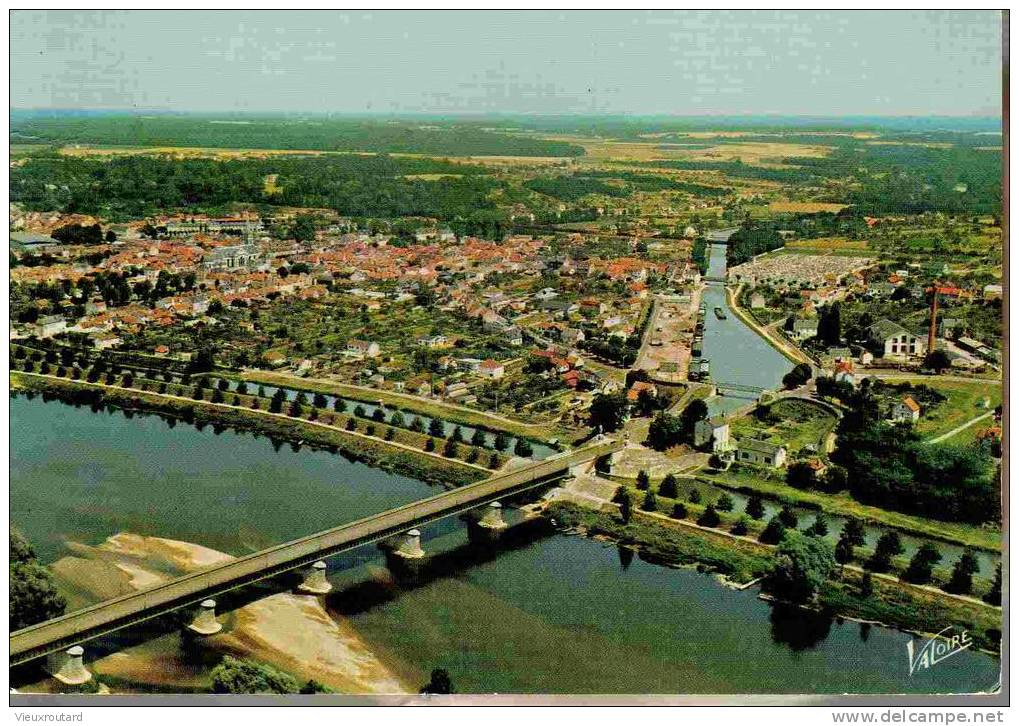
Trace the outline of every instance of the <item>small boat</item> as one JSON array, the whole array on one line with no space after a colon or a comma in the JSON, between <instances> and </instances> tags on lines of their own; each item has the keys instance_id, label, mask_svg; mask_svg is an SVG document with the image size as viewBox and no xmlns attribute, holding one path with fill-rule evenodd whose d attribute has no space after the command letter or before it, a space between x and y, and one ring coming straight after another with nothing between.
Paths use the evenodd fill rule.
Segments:
<instances>
[{"instance_id":1,"label":"small boat","mask_svg":"<svg viewBox=\"0 0 1019 726\"><path fill-rule=\"evenodd\" d=\"M727 314L720 306L716 306L714 309L715 314L718 319L723 320L727 319Z\"/></svg>"}]
</instances>

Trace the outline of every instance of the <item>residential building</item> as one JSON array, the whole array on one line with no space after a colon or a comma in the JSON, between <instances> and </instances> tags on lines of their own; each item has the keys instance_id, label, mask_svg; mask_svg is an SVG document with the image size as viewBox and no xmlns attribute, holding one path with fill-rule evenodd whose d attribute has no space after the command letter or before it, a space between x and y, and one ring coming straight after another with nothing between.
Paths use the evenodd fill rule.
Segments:
<instances>
[{"instance_id":1,"label":"residential building","mask_svg":"<svg viewBox=\"0 0 1019 726\"><path fill-rule=\"evenodd\" d=\"M505 368L503 364L492 359L485 359L478 367L478 372L481 376L492 379L499 379L503 377L505 373Z\"/></svg>"},{"instance_id":2,"label":"residential building","mask_svg":"<svg viewBox=\"0 0 1019 726\"><path fill-rule=\"evenodd\" d=\"M901 399L894 402L891 407L889 417L893 422L900 423L905 422L914 423L920 419L921 408L917 402L910 396L906 396Z\"/></svg>"},{"instance_id":3,"label":"residential building","mask_svg":"<svg viewBox=\"0 0 1019 726\"><path fill-rule=\"evenodd\" d=\"M707 418L696 422L694 430L694 447L700 448L710 444L712 452L718 452L730 448L729 426L724 417Z\"/></svg>"},{"instance_id":4,"label":"residential building","mask_svg":"<svg viewBox=\"0 0 1019 726\"><path fill-rule=\"evenodd\" d=\"M515 326L510 326L503 331L506 342L510 345L515 346L520 346L524 344L523 335L521 329Z\"/></svg>"},{"instance_id":5,"label":"residential building","mask_svg":"<svg viewBox=\"0 0 1019 726\"><path fill-rule=\"evenodd\" d=\"M110 332L100 332L93 336L92 340L94 348L97 350L103 350L115 347L123 343L122 339L114 333Z\"/></svg>"},{"instance_id":6,"label":"residential building","mask_svg":"<svg viewBox=\"0 0 1019 726\"><path fill-rule=\"evenodd\" d=\"M380 353L380 348L378 344L373 341L355 340L348 341L346 349L348 353L366 358L372 358L377 357Z\"/></svg>"},{"instance_id":7,"label":"residential building","mask_svg":"<svg viewBox=\"0 0 1019 726\"><path fill-rule=\"evenodd\" d=\"M56 315L48 315L39 318L36 324L37 334L39 338L48 338L66 331L67 325L63 317Z\"/></svg>"},{"instance_id":8,"label":"residential building","mask_svg":"<svg viewBox=\"0 0 1019 726\"><path fill-rule=\"evenodd\" d=\"M786 462L787 450L783 445L751 439L741 439L737 445L737 460L741 463L778 468L782 467Z\"/></svg>"},{"instance_id":9,"label":"residential building","mask_svg":"<svg viewBox=\"0 0 1019 726\"><path fill-rule=\"evenodd\" d=\"M791 333L791 337L796 340L806 340L817 335L818 322L816 318L808 319L795 319L792 324Z\"/></svg>"}]
</instances>

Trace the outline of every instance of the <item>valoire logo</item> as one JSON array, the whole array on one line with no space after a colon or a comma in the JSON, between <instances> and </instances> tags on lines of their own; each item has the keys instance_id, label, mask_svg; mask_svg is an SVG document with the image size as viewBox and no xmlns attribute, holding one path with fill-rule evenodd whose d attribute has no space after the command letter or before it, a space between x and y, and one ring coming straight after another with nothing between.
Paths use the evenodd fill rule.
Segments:
<instances>
[{"instance_id":1,"label":"valoire logo","mask_svg":"<svg viewBox=\"0 0 1019 726\"><path fill-rule=\"evenodd\" d=\"M909 661L909 672L911 676L919 670L927 670L952 656L969 648L973 642L966 629L956 634L948 634L954 628L950 626L935 635L916 652L916 641L910 640L906 644Z\"/></svg>"}]
</instances>

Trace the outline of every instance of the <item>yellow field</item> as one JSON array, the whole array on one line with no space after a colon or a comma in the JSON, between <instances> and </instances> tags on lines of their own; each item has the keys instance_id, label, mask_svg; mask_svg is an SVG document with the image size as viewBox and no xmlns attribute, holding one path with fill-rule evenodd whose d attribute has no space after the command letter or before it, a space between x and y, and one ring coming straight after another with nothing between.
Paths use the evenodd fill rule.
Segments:
<instances>
[{"instance_id":1,"label":"yellow field","mask_svg":"<svg viewBox=\"0 0 1019 726\"><path fill-rule=\"evenodd\" d=\"M430 174L419 174L403 175L402 178L408 180L437 181L446 178L462 178L463 174L435 173Z\"/></svg>"},{"instance_id":2,"label":"yellow field","mask_svg":"<svg viewBox=\"0 0 1019 726\"><path fill-rule=\"evenodd\" d=\"M820 238L788 241L785 246L788 249L801 249L824 250L865 250L869 249L869 242L865 240L852 240L842 237L826 237Z\"/></svg>"},{"instance_id":3,"label":"yellow field","mask_svg":"<svg viewBox=\"0 0 1019 726\"><path fill-rule=\"evenodd\" d=\"M569 142L582 146L585 150L587 159L593 161L607 160L624 161L683 160L698 161L730 161L738 159L745 163L766 166L775 166L787 157L822 157L830 154L831 146L789 143L778 140L772 142L752 142L724 144L698 149L690 149L677 145L665 145L659 140L649 138L648 142L618 141L588 137L564 135L549 135L546 139ZM688 134L684 136L691 139L717 137L738 138L743 132L712 132L707 136Z\"/></svg>"},{"instance_id":4,"label":"yellow field","mask_svg":"<svg viewBox=\"0 0 1019 726\"><path fill-rule=\"evenodd\" d=\"M748 142L744 143L727 144L683 152L683 158L692 160L730 161L739 159L744 163L765 166L778 166L775 162L792 157L807 157L816 158L828 156L832 147L819 145L796 144L780 142Z\"/></svg>"},{"instance_id":5,"label":"yellow field","mask_svg":"<svg viewBox=\"0 0 1019 726\"><path fill-rule=\"evenodd\" d=\"M810 202L778 201L770 203L768 207L769 211L777 213L817 213L824 212L837 213L849 205L829 203Z\"/></svg>"}]
</instances>

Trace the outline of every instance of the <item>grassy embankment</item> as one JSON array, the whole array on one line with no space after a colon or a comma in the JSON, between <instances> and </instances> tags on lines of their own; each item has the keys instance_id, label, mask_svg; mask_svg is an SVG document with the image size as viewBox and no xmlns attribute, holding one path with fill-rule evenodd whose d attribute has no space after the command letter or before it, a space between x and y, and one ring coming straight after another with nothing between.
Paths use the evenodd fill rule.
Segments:
<instances>
[{"instance_id":1,"label":"grassy embankment","mask_svg":"<svg viewBox=\"0 0 1019 726\"><path fill-rule=\"evenodd\" d=\"M772 347L783 355L793 364L806 363L810 364L812 360L798 348L791 344L779 339L770 333L754 320L752 316L742 309L738 304L738 300L742 285L735 288L726 286L727 301L731 310L738 318Z\"/></svg>"},{"instance_id":2,"label":"grassy embankment","mask_svg":"<svg viewBox=\"0 0 1019 726\"><path fill-rule=\"evenodd\" d=\"M380 468L415 477L425 481L447 485L462 485L482 479L487 475L484 467L423 451L423 442L429 437L395 428L393 441L345 429L348 420L355 417L341 414L326 414L317 422L249 408L253 396L241 396L243 406L194 399L169 393L160 393L20 372L10 372L11 390L31 390L73 400L73 393L77 391L97 391L101 396L101 402L121 408L165 414L190 422L217 424L240 430L255 431L272 438L327 448ZM381 434L389 427L379 423L376 427ZM359 427L363 429L369 422L359 420ZM169 383L166 389L182 388Z\"/></svg>"},{"instance_id":3,"label":"grassy embankment","mask_svg":"<svg viewBox=\"0 0 1019 726\"><path fill-rule=\"evenodd\" d=\"M550 504L546 513L565 526L583 528L588 535L598 535L636 546L649 559L684 565L704 565L722 574L732 582L746 584L768 573L774 563L774 547L745 538L636 510L631 521L626 525L616 516L561 501ZM861 593L859 568L839 568L837 575L822 586L817 602L820 608L832 614L890 625L921 633L937 633L949 624L969 629L978 647L997 652L1000 648L1001 610L985 604L953 597L925 588L920 588L901 582L891 575L877 574L872 575L873 595L865 598Z\"/></svg>"},{"instance_id":4,"label":"grassy embankment","mask_svg":"<svg viewBox=\"0 0 1019 726\"><path fill-rule=\"evenodd\" d=\"M603 535L626 544L640 545L640 551L652 558L676 564L692 565L701 564L716 570L735 583L745 584L765 574L773 566L773 557L768 546L754 542L734 539L721 532L694 529L675 524L663 523L644 512L634 511L634 517L629 524L622 523L618 517L570 503L560 501L551 503L546 512L564 526L583 528L590 535Z\"/></svg>"},{"instance_id":5,"label":"grassy embankment","mask_svg":"<svg viewBox=\"0 0 1019 726\"><path fill-rule=\"evenodd\" d=\"M458 405L407 394L382 390L321 379L307 378L276 372L256 370L247 370L240 374L217 372L218 376L290 388L315 393L331 394L354 400L375 404L381 401L387 405L406 411L495 432L500 431L516 436L545 442L561 436L562 432L553 424L534 424Z\"/></svg>"},{"instance_id":6,"label":"grassy embankment","mask_svg":"<svg viewBox=\"0 0 1019 726\"><path fill-rule=\"evenodd\" d=\"M869 523L888 527L908 533L994 552L1001 551L1001 531L963 523L939 521L862 504L846 493L832 494L795 488L778 479L768 479L755 472L742 469L698 475L697 479L720 487L744 493L757 493L764 497L807 508L821 510L828 514L854 517Z\"/></svg>"},{"instance_id":7,"label":"grassy embankment","mask_svg":"<svg viewBox=\"0 0 1019 726\"><path fill-rule=\"evenodd\" d=\"M719 499L702 493L698 503L690 502L690 491L698 489L688 485L695 480L680 478L678 482L678 498L665 497L660 492L660 483L652 482L649 487L656 492L657 514L661 516L671 515L676 504L681 503L688 510L684 519L669 518L678 523L691 526L699 520L708 504L714 504L720 521L716 529L728 532L737 521L744 518L745 512L739 509L728 511L719 508ZM934 570L932 583L936 586L948 582L954 562L945 560ZM994 572L980 572L974 579L974 591L983 595L990 587ZM756 539L766 527L766 518L756 520L746 516L747 536ZM891 575L897 577L906 571L910 557L898 556L892 559ZM854 563L861 566L873 553L873 549L860 545L854 549ZM643 502L646 493L628 484L626 488L637 507ZM804 517L801 512L796 528L804 531L815 522L813 517ZM835 534L839 531L834 523L828 522L829 529Z\"/></svg>"}]
</instances>

